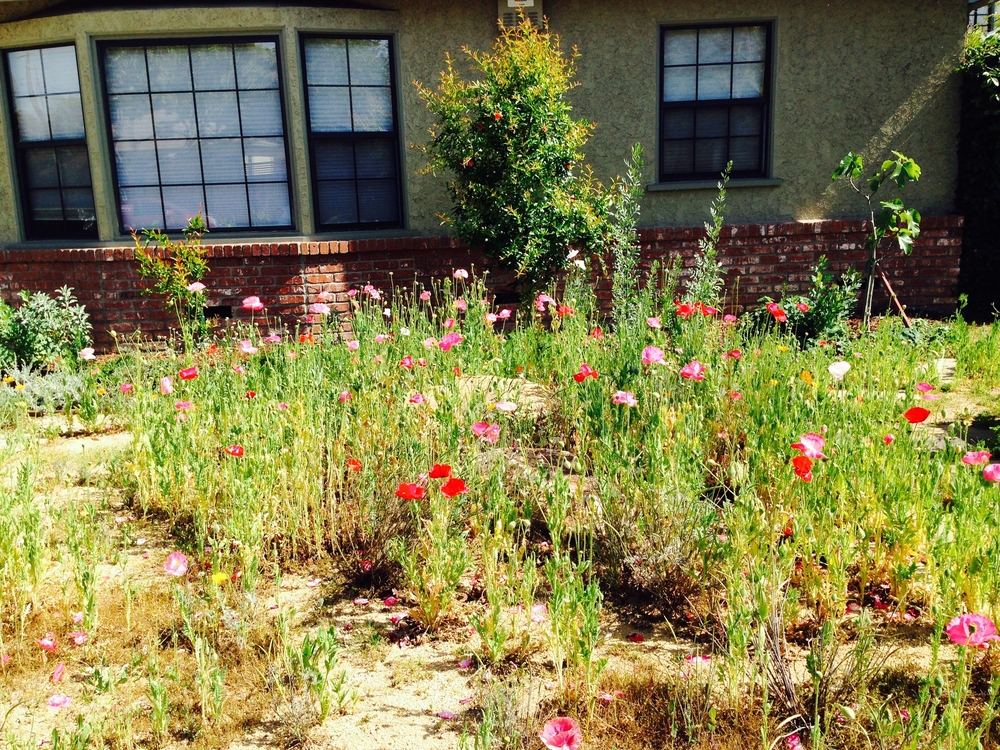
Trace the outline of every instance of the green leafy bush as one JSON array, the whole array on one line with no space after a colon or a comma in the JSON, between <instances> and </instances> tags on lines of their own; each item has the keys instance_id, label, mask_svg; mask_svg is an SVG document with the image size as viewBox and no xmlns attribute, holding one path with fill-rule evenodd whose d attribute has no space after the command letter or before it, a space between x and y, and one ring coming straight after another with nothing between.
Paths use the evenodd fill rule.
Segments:
<instances>
[{"instance_id":1,"label":"green leafy bush","mask_svg":"<svg viewBox=\"0 0 1000 750\"><path fill-rule=\"evenodd\" d=\"M490 54L463 49L471 64L473 78L462 79L449 55L436 92L418 83L418 91L436 120L429 143L421 149L429 157L426 172L450 174L449 189L456 205L450 216L442 216L470 246L482 248L487 256L512 269L531 289L543 284L567 265L568 248L586 249L601 245L606 225L606 198L583 160L582 148L594 130L589 122L573 119L566 95L574 86L576 50L569 60L563 56L558 36L527 23L502 31Z\"/></svg>"},{"instance_id":2,"label":"green leafy bush","mask_svg":"<svg viewBox=\"0 0 1000 750\"><path fill-rule=\"evenodd\" d=\"M0 364L5 370L15 365L31 367L50 367L60 360L76 361L79 350L89 345L91 326L86 308L78 303L70 288L62 287L53 296L40 292L34 293L27 291L20 292L22 304L15 309L4 305L0 309Z\"/></svg>"}]
</instances>

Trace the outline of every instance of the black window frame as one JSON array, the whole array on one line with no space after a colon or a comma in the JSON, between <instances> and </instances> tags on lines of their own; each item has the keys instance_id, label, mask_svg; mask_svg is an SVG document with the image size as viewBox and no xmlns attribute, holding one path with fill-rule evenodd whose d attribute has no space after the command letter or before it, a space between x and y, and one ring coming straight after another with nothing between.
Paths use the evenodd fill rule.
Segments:
<instances>
[{"instance_id":1,"label":"black window frame","mask_svg":"<svg viewBox=\"0 0 1000 750\"><path fill-rule=\"evenodd\" d=\"M21 141L20 128L16 112L13 79L8 57L12 53L71 47L78 62L77 46L74 40L8 49L4 49L2 62L7 90L7 103L10 121L22 213L24 234L27 241L70 240L99 240L93 173L87 141L86 117L84 119L84 136L80 138L49 139L40 141ZM47 149L72 148L83 149L87 156L91 195L95 205L94 220L86 221L64 219L60 221L46 220L40 221L33 219L28 184L28 152ZM60 202L65 217L65 207L62 203L62 186L57 163L56 175L59 182ZM82 84L79 77L79 64L77 64L77 78L82 111Z\"/></svg>"},{"instance_id":2,"label":"black window frame","mask_svg":"<svg viewBox=\"0 0 1000 750\"><path fill-rule=\"evenodd\" d=\"M311 195L316 231L333 233L354 231L399 229L405 226L403 183L403 162L401 154L401 141L396 60L396 39L394 34L332 33L300 32L299 39L305 133L308 141ZM306 43L309 39L378 40L387 41L389 52L390 96L392 108L392 131L388 133L381 131L371 132L363 131L313 132L309 96L309 84L306 63ZM319 202L320 189L317 165L317 143L323 141L355 142L361 140L391 140L393 144L397 208L397 220L390 222L360 222L349 224L326 224L321 222Z\"/></svg>"},{"instance_id":3,"label":"black window frame","mask_svg":"<svg viewBox=\"0 0 1000 750\"><path fill-rule=\"evenodd\" d=\"M988 32L993 32L996 27L996 23L997 3L992 2L969 11L969 27L977 26L984 29Z\"/></svg>"},{"instance_id":4,"label":"black window frame","mask_svg":"<svg viewBox=\"0 0 1000 750\"><path fill-rule=\"evenodd\" d=\"M658 68L659 82L658 149L657 176L660 183L718 180L721 171L678 173L665 173L663 159L664 143L669 140L698 140L698 138L670 139L666 137L666 112L671 109L718 109L744 105L760 106L761 120L760 168L756 170L732 170L731 179L765 179L770 177L770 167L773 108L774 54L775 23L771 20L749 20L736 22L665 25L660 26ZM765 28L766 43L763 61L764 69L762 92L761 97L738 99L731 98L713 100L665 101L666 68L665 61L665 40L668 32L695 30L752 28L761 27ZM698 64L696 47L695 65L675 67L695 67L696 95L697 96ZM727 145L727 157L724 161L729 162L729 143L732 136L730 132L726 137ZM732 71L729 85L732 87Z\"/></svg>"},{"instance_id":5,"label":"black window frame","mask_svg":"<svg viewBox=\"0 0 1000 750\"><path fill-rule=\"evenodd\" d=\"M275 44L276 65L278 84L277 88L282 122L282 136L286 170L286 185L289 207L289 224L283 225L228 227L209 227L212 234L279 234L297 230L297 226L291 155L289 141L289 123L286 107L281 34L233 34L231 35L160 37L134 39L105 39L97 42L97 59L103 103L107 139L109 164L120 234L127 235L133 229L126 226L123 216L111 116L110 95L107 84L106 64L106 52L108 48L139 47L206 46L218 44L249 44L262 42ZM181 230L158 227L169 234L179 235ZM164 185L160 181L161 206L165 206L162 192ZM206 183L202 172L201 188L204 194ZM245 139L241 120L239 139ZM199 143L199 155L201 154L200 135L195 138ZM166 222L166 211L163 207L164 225ZM197 100L195 96L195 113L197 118ZM244 171L244 184L249 184ZM202 211L208 211L203 202ZM147 78L149 73L147 57Z\"/></svg>"}]
</instances>

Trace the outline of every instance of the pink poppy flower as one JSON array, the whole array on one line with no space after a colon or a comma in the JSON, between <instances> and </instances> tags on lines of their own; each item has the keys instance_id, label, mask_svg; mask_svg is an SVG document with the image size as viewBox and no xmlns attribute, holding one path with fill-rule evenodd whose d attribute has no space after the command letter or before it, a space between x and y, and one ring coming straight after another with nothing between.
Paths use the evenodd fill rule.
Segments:
<instances>
[{"instance_id":1,"label":"pink poppy flower","mask_svg":"<svg viewBox=\"0 0 1000 750\"><path fill-rule=\"evenodd\" d=\"M549 720L545 723L539 737L548 750L579 750L582 743L582 732L576 720L568 717L560 717Z\"/></svg>"},{"instance_id":2,"label":"pink poppy flower","mask_svg":"<svg viewBox=\"0 0 1000 750\"><path fill-rule=\"evenodd\" d=\"M804 750L804 746L799 735L795 733L785 738L785 742L787 750Z\"/></svg>"},{"instance_id":3,"label":"pink poppy flower","mask_svg":"<svg viewBox=\"0 0 1000 750\"><path fill-rule=\"evenodd\" d=\"M664 354L663 350L653 346L648 346L643 349L641 357L642 363L647 366L656 364L657 365L665 365Z\"/></svg>"},{"instance_id":4,"label":"pink poppy flower","mask_svg":"<svg viewBox=\"0 0 1000 750\"><path fill-rule=\"evenodd\" d=\"M198 371L196 367L191 367L180 370L178 374L181 380L192 380L198 377Z\"/></svg>"},{"instance_id":5,"label":"pink poppy flower","mask_svg":"<svg viewBox=\"0 0 1000 750\"><path fill-rule=\"evenodd\" d=\"M279 402L276 406L276 408L280 411L286 411L289 409L289 405L285 402Z\"/></svg>"},{"instance_id":6,"label":"pink poppy flower","mask_svg":"<svg viewBox=\"0 0 1000 750\"><path fill-rule=\"evenodd\" d=\"M695 360L684 366L680 371L680 375L685 379L697 381L703 381L705 378L706 367L701 363Z\"/></svg>"},{"instance_id":7,"label":"pink poppy flower","mask_svg":"<svg viewBox=\"0 0 1000 750\"><path fill-rule=\"evenodd\" d=\"M919 382L915 387L916 390L921 393L927 393L934 390L934 386L929 383L925 382Z\"/></svg>"},{"instance_id":8,"label":"pink poppy flower","mask_svg":"<svg viewBox=\"0 0 1000 750\"><path fill-rule=\"evenodd\" d=\"M436 717L446 721L453 721L458 717L453 712L442 710L435 714Z\"/></svg>"},{"instance_id":9,"label":"pink poppy flower","mask_svg":"<svg viewBox=\"0 0 1000 750\"><path fill-rule=\"evenodd\" d=\"M513 312L509 309L501 309L498 314L498 318L501 320L506 320L510 318Z\"/></svg>"},{"instance_id":10,"label":"pink poppy flower","mask_svg":"<svg viewBox=\"0 0 1000 750\"><path fill-rule=\"evenodd\" d=\"M371 602L366 598L357 598L352 602L356 606L368 606Z\"/></svg>"},{"instance_id":11,"label":"pink poppy flower","mask_svg":"<svg viewBox=\"0 0 1000 750\"><path fill-rule=\"evenodd\" d=\"M484 421L480 421L473 424L471 428L474 435L482 440L491 444L495 444L499 437L500 426L497 424L491 424Z\"/></svg>"},{"instance_id":12,"label":"pink poppy flower","mask_svg":"<svg viewBox=\"0 0 1000 750\"><path fill-rule=\"evenodd\" d=\"M66 666L65 662L59 662L55 669L50 677L50 681L54 684L58 684L63 678Z\"/></svg>"},{"instance_id":13,"label":"pink poppy flower","mask_svg":"<svg viewBox=\"0 0 1000 750\"><path fill-rule=\"evenodd\" d=\"M449 330L453 328L456 322L454 318L447 318L442 324L444 328Z\"/></svg>"},{"instance_id":14,"label":"pink poppy flower","mask_svg":"<svg viewBox=\"0 0 1000 750\"><path fill-rule=\"evenodd\" d=\"M743 399L743 394L739 392L730 392L730 398L735 401Z\"/></svg>"},{"instance_id":15,"label":"pink poppy flower","mask_svg":"<svg viewBox=\"0 0 1000 750\"><path fill-rule=\"evenodd\" d=\"M978 614L966 613L951 620L945 630L952 642L958 645L982 648L988 647L989 642L1000 640L995 624L986 616Z\"/></svg>"},{"instance_id":16,"label":"pink poppy flower","mask_svg":"<svg viewBox=\"0 0 1000 750\"><path fill-rule=\"evenodd\" d=\"M441 350L446 352L451 350L455 346L464 341L464 337L457 333L449 333L442 337L442 338L438 345Z\"/></svg>"},{"instance_id":17,"label":"pink poppy flower","mask_svg":"<svg viewBox=\"0 0 1000 750\"><path fill-rule=\"evenodd\" d=\"M386 607L392 607L396 606L399 602L398 598L394 596L390 596L385 598L383 602Z\"/></svg>"},{"instance_id":18,"label":"pink poppy flower","mask_svg":"<svg viewBox=\"0 0 1000 750\"><path fill-rule=\"evenodd\" d=\"M330 291L324 290L317 295L317 299L321 302L328 302L332 300L335 296Z\"/></svg>"},{"instance_id":19,"label":"pink poppy flower","mask_svg":"<svg viewBox=\"0 0 1000 750\"><path fill-rule=\"evenodd\" d=\"M893 434L887 434L882 438L886 446L890 445L894 442L896 438Z\"/></svg>"},{"instance_id":20,"label":"pink poppy flower","mask_svg":"<svg viewBox=\"0 0 1000 750\"><path fill-rule=\"evenodd\" d=\"M584 363L581 363L579 372L573 375L575 382L580 383L584 382L587 378L592 378L596 381L599 377L598 372L588 364Z\"/></svg>"},{"instance_id":21,"label":"pink poppy flower","mask_svg":"<svg viewBox=\"0 0 1000 750\"><path fill-rule=\"evenodd\" d=\"M702 314L707 317L716 315L718 313L718 309L711 306L706 305L702 305L701 310Z\"/></svg>"},{"instance_id":22,"label":"pink poppy flower","mask_svg":"<svg viewBox=\"0 0 1000 750\"><path fill-rule=\"evenodd\" d=\"M194 293L198 293L203 291L206 289L206 285L198 281L196 281L191 283L186 287L188 292Z\"/></svg>"},{"instance_id":23,"label":"pink poppy flower","mask_svg":"<svg viewBox=\"0 0 1000 750\"><path fill-rule=\"evenodd\" d=\"M249 311L258 312L263 310L264 306L258 296L249 296L242 301L242 308Z\"/></svg>"},{"instance_id":24,"label":"pink poppy flower","mask_svg":"<svg viewBox=\"0 0 1000 750\"><path fill-rule=\"evenodd\" d=\"M662 324L660 318L656 317L648 317L647 320L647 324L650 328L657 329L662 329Z\"/></svg>"},{"instance_id":25,"label":"pink poppy flower","mask_svg":"<svg viewBox=\"0 0 1000 750\"><path fill-rule=\"evenodd\" d=\"M36 640L36 643L40 648L48 653L55 653L58 646L54 633L49 632L42 638Z\"/></svg>"},{"instance_id":26,"label":"pink poppy flower","mask_svg":"<svg viewBox=\"0 0 1000 750\"><path fill-rule=\"evenodd\" d=\"M801 302L797 302L796 306L799 311L803 313L807 313L810 309L808 304Z\"/></svg>"},{"instance_id":27,"label":"pink poppy flower","mask_svg":"<svg viewBox=\"0 0 1000 750\"><path fill-rule=\"evenodd\" d=\"M131 392L134 390L134 386L130 383L124 383L120 385L119 389L121 393L126 394Z\"/></svg>"},{"instance_id":28,"label":"pink poppy flower","mask_svg":"<svg viewBox=\"0 0 1000 750\"><path fill-rule=\"evenodd\" d=\"M737 322L737 316L730 314L726 314L723 318L724 322L729 324Z\"/></svg>"},{"instance_id":29,"label":"pink poppy flower","mask_svg":"<svg viewBox=\"0 0 1000 750\"><path fill-rule=\"evenodd\" d=\"M802 452L803 455L811 459L823 459L828 458L821 452L825 444L825 437L816 433L808 433L800 436L800 442L791 444L791 447Z\"/></svg>"},{"instance_id":30,"label":"pink poppy flower","mask_svg":"<svg viewBox=\"0 0 1000 750\"><path fill-rule=\"evenodd\" d=\"M419 393L414 393L409 400L410 403L420 405L426 403L427 401L426 397Z\"/></svg>"},{"instance_id":31,"label":"pink poppy flower","mask_svg":"<svg viewBox=\"0 0 1000 750\"><path fill-rule=\"evenodd\" d=\"M339 393L338 400L340 403L344 403L350 400L352 397L351 393L347 391Z\"/></svg>"},{"instance_id":32,"label":"pink poppy flower","mask_svg":"<svg viewBox=\"0 0 1000 750\"><path fill-rule=\"evenodd\" d=\"M329 306L322 302L317 302L310 305L308 309L309 313L316 315L329 315L331 310Z\"/></svg>"},{"instance_id":33,"label":"pink poppy flower","mask_svg":"<svg viewBox=\"0 0 1000 750\"><path fill-rule=\"evenodd\" d=\"M383 343L389 340L389 335L382 333L375 335L374 339L375 343Z\"/></svg>"},{"instance_id":34,"label":"pink poppy flower","mask_svg":"<svg viewBox=\"0 0 1000 750\"><path fill-rule=\"evenodd\" d=\"M473 660L471 657L467 657L459 662L458 667L461 669L469 669L473 664Z\"/></svg>"},{"instance_id":35,"label":"pink poppy flower","mask_svg":"<svg viewBox=\"0 0 1000 750\"><path fill-rule=\"evenodd\" d=\"M961 459L962 463L972 466L976 466L988 464L991 456L990 451L969 451Z\"/></svg>"},{"instance_id":36,"label":"pink poppy flower","mask_svg":"<svg viewBox=\"0 0 1000 750\"><path fill-rule=\"evenodd\" d=\"M358 290L356 289L349 289L347 293L348 297L354 297L358 294Z\"/></svg>"},{"instance_id":37,"label":"pink poppy flower","mask_svg":"<svg viewBox=\"0 0 1000 750\"><path fill-rule=\"evenodd\" d=\"M90 347L86 347L79 351L78 356L82 359L86 361L92 361L96 359L95 352L94 348Z\"/></svg>"},{"instance_id":38,"label":"pink poppy flower","mask_svg":"<svg viewBox=\"0 0 1000 750\"><path fill-rule=\"evenodd\" d=\"M899 712L900 719L904 724L909 722L911 719L911 715L909 711L905 709L901 709Z\"/></svg>"},{"instance_id":39,"label":"pink poppy flower","mask_svg":"<svg viewBox=\"0 0 1000 750\"><path fill-rule=\"evenodd\" d=\"M176 410L186 412L192 409L192 401L177 401L174 405Z\"/></svg>"},{"instance_id":40,"label":"pink poppy flower","mask_svg":"<svg viewBox=\"0 0 1000 750\"><path fill-rule=\"evenodd\" d=\"M71 698L63 694L54 694L48 700L48 704L50 708L58 711L71 705Z\"/></svg>"},{"instance_id":41,"label":"pink poppy flower","mask_svg":"<svg viewBox=\"0 0 1000 750\"><path fill-rule=\"evenodd\" d=\"M412 356L407 355L402 358L399 364L403 369L412 370L414 366L414 362Z\"/></svg>"},{"instance_id":42,"label":"pink poppy flower","mask_svg":"<svg viewBox=\"0 0 1000 750\"><path fill-rule=\"evenodd\" d=\"M469 275L467 270L463 269L456 269L453 273L453 278L457 280L464 280L468 279Z\"/></svg>"},{"instance_id":43,"label":"pink poppy flower","mask_svg":"<svg viewBox=\"0 0 1000 750\"><path fill-rule=\"evenodd\" d=\"M360 347L360 343L357 339L353 339L355 340L348 341L346 345L348 351L357 351Z\"/></svg>"},{"instance_id":44,"label":"pink poppy flower","mask_svg":"<svg viewBox=\"0 0 1000 750\"><path fill-rule=\"evenodd\" d=\"M922 400L929 401L936 401L941 399L941 396L937 394L922 394L921 396Z\"/></svg>"},{"instance_id":45,"label":"pink poppy flower","mask_svg":"<svg viewBox=\"0 0 1000 750\"><path fill-rule=\"evenodd\" d=\"M163 395L170 395L173 391L173 382L171 377L167 376L160 379L160 393Z\"/></svg>"},{"instance_id":46,"label":"pink poppy flower","mask_svg":"<svg viewBox=\"0 0 1000 750\"><path fill-rule=\"evenodd\" d=\"M67 633L67 637L73 641L76 646L85 645L88 640L88 635L86 631L72 631Z\"/></svg>"},{"instance_id":47,"label":"pink poppy flower","mask_svg":"<svg viewBox=\"0 0 1000 750\"><path fill-rule=\"evenodd\" d=\"M539 294L535 301L535 308L540 313L544 313L546 309L546 304L556 304L556 301L550 296L546 294Z\"/></svg>"},{"instance_id":48,"label":"pink poppy flower","mask_svg":"<svg viewBox=\"0 0 1000 750\"><path fill-rule=\"evenodd\" d=\"M452 304L456 309L461 312L467 312L468 305L466 301L462 299L458 299Z\"/></svg>"},{"instance_id":49,"label":"pink poppy flower","mask_svg":"<svg viewBox=\"0 0 1000 750\"><path fill-rule=\"evenodd\" d=\"M0 666L6 666L10 664L12 658L9 653L4 652L0 654Z\"/></svg>"},{"instance_id":50,"label":"pink poppy flower","mask_svg":"<svg viewBox=\"0 0 1000 750\"><path fill-rule=\"evenodd\" d=\"M431 293L428 291L424 291L420 293L419 299L422 301L426 302L430 300L431 298Z\"/></svg>"},{"instance_id":51,"label":"pink poppy flower","mask_svg":"<svg viewBox=\"0 0 1000 750\"><path fill-rule=\"evenodd\" d=\"M983 469L983 478L987 481L1000 483L1000 464L990 464Z\"/></svg>"},{"instance_id":52,"label":"pink poppy flower","mask_svg":"<svg viewBox=\"0 0 1000 750\"><path fill-rule=\"evenodd\" d=\"M167 557L163 567L166 573L174 577L181 577L187 573L189 565L188 558L181 552L175 551Z\"/></svg>"},{"instance_id":53,"label":"pink poppy flower","mask_svg":"<svg viewBox=\"0 0 1000 750\"><path fill-rule=\"evenodd\" d=\"M626 391L616 391L612 397L612 404L617 405L623 405L629 407L636 407L638 403L634 393Z\"/></svg>"},{"instance_id":54,"label":"pink poppy flower","mask_svg":"<svg viewBox=\"0 0 1000 750\"><path fill-rule=\"evenodd\" d=\"M496 323L499 319L497 315L493 313L489 313L484 316L484 322L488 325L492 325Z\"/></svg>"},{"instance_id":55,"label":"pink poppy flower","mask_svg":"<svg viewBox=\"0 0 1000 750\"><path fill-rule=\"evenodd\" d=\"M239 351L244 354L251 355L258 353L258 348L254 346L250 340L243 340L239 347Z\"/></svg>"}]
</instances>

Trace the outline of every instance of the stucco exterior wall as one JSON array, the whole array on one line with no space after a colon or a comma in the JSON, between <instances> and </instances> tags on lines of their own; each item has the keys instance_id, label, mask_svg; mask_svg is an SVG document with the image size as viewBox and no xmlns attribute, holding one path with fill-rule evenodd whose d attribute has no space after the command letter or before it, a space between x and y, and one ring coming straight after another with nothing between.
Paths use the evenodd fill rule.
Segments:
<instances>
[{"instance_id":1,"label":"stucco exterior wall","mask_svg":"<svg viewBox=\"0 0 1000 750\"><path fill-rule=\"evenodd\" d=\"M842 187L831 187L829 176L840 157L852 148L877 159L895 148L913 157L924 167L924 177L907 199L926 213L945 214L953 210L959 107L958 77L952 73L963 45L966 21L966 0L829 0L821 4L794 0L643 0L625 3L544 0L544 9L566 46L579 47L579 88L572 93L577 115L595 121L599 128L586 153L604 181L622 171L622 161L632 143L640 140L647 149L648 182L654 182L657 149L659 27L663 24L709 21L774 20L776 32L772 176L783 182L769 187L732 186L726 221L744 223L862 216L857 201ZM272 7L114 10L43 17L0 24L0 49L76 42L101 241L120 243L101 87L96 71L97 40L269 32L281 37L295 237L310 236L314 233L297 32L372 32L396 34L399 113L403 136L406 225L401 234L439 234L442 230L437 214L449 208L442 178L417 175L423 157L408 146L425 141L429 118L411 82L435 82L447 50L459 57L462 44L484 50L495 37L493 0L458 0L449 4L410 0L382 0L384 10ZM642 223L647 226L696 226L704 219L712 192L704 190L649 191L644 200ZM19 243L22 239L5 96L0 135L0 244Z\"/></svg>"}]
</instances>

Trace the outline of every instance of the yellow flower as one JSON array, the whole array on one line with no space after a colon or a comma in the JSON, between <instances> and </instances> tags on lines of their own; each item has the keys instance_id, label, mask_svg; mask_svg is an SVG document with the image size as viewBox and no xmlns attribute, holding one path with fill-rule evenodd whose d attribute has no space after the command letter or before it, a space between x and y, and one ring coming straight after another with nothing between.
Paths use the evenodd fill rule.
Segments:
<instances>
[{"instance_id":1,"label":"yellow flower","mask_svg":"<svg viewBox=\"0 0 1000 750\"><path fill-rule=\"evenodd\" d=\"M813 375L808 370L803 370L800 377L806 384L811 386L814 381Z\"/></svg>"},{"instance_id":2,"label":"yellow flower","mask_svg":"<svg viewBox=\"0 0 1000 750\"><path fill-rule=\"evenodd\" d=\"M778 385L778 381L773 379L769 381L769 385L773 387Z\"/></svg>"},{"instance_id":3,"label":"yellow flower","mask_svg":"<svg viewBox=\"0 0 1000 750\"><path fill-rule=\"evenodd\" d=\"M26 387L22 384L17 384L15 387L15 389L19 391L23 391L25 388Z\"/></svg>"},{"instance_id":4,"label":"yellow flower","mask_svg":"<svg viewBox=\"0 0 1000 750\"><path fill-rule=\"evenodd\" d=\"M14 378L10 376L4 376L3 381L7 383L11 383L15 382L15 378Z\"/></svg>"},{"instance_id":5,"label":"yellow flower","mask_svg":"<svg viewBox=\"0 0 1000 750\"><path fill-rule=\"evenodd\" d=\"M217 585L221 585L230 578L226 573L222 572L217 572L211 576L211 580Z\"/></svg>"},{"instance_id":6,"label":"yellow flower","mask_svg":"<svg viewBox=\"0 0 1000 750\"><path fill-rule=\"evenodd\" d=\"M98 395L105 395L106 391L102 388L98 388L96 392L97 392Z\"/></svg>"},{"instance_id":7,"label":"yellow flower","mask_svg":"<svg viewBox=\"0 0 1000 750\"><path fill-rule=\"evenodd\" d=\"M787 352L790 350L788 346L780 345L777 347L779 351L783 352Z\"/></svg>"}]
</instances>

